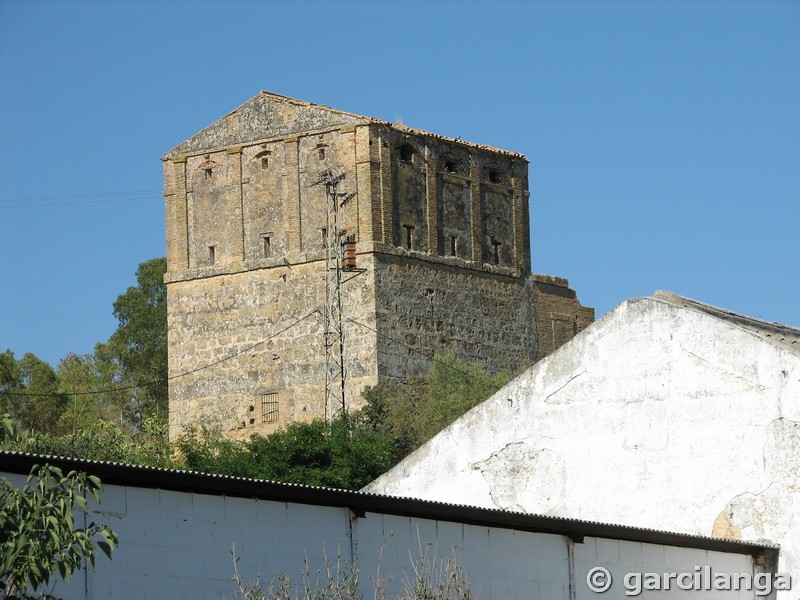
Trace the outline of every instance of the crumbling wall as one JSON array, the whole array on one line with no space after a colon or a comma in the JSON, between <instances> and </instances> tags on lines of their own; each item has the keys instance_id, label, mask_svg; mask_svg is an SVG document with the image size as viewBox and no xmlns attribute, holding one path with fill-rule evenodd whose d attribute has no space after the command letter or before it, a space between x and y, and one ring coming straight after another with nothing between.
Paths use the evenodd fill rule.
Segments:
<instances>
[{"instance_id":1,"label":"crumbling wall","mask_svg":"<svg viewBox=\"0 0 800 600\"><path fill-rule=\"evenodd\" d=\"M582 306L578 300L576 292L570 288L567 279L546 275L534 274L532 278L533 299L536 307L536 334L538 341L538 351L537 360L545 357L567 342L593 322L595 318L594 308Z\"/></svg>"},{"instance_id":2,"label":"crumbling wall","mask_svg":"<svg viewBox=\"0 0 800 600\"><path fill-rule=\"evenodd\" d=\"M378 329L379 375L394 378L405 379L427 373L435 356L454 355L466 361L483 364L492 371L506 370L515 371L533 363L536 353L532 296L529 281L520 277L511 269L467 268L463 261L453 258L418 257L415 253L398 251L378 254L375 261L376 306Z\"/></svg>"}]
</instances>

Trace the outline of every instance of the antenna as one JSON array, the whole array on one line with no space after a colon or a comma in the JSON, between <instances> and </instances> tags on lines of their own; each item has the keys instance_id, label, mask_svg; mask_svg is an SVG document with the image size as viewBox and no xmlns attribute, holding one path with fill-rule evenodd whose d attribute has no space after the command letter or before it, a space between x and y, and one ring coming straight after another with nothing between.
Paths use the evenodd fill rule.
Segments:
<instances>
[{"instance_id":1,"label":"antenna","mask_svg":"<svg viewBox=\"0 0 800 600\"><path fill-rule=\"evenodd\" d=\"M344 171L336 173L331 170L321 172L319 179L311 185L324 184L326 196L326 219L325 242L326 274L326 307L324 315L324 340L326 364L325 394L326 420L329 425L338 412L347 410L345 391L347 378L344 348L345 338L342 311L342 245L341 238L344 232L339 230L338 215L340 204L350 199L354 195L338 192L338 184L345 179Z\"/></svg>"}]
</instances>

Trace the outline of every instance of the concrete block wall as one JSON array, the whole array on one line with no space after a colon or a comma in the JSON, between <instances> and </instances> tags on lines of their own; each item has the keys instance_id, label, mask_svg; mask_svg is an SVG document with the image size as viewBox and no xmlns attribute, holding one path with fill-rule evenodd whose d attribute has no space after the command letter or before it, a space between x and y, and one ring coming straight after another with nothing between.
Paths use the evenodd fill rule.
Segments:
<instances>
[{"instance_id":1,"label":"concrete block wall","mask_svg":"<svg viewBox=\"0 0 800 600\"><path fill-rule=\"evenodd\" d=\"M80 570L70 582L57 581L51 593L64 600L161 598L182 599L235 597L234 567L246 584L259 580L266 591L273 579L284 574L295 585L302 584L304 572L309 574L312 589L325 577L326 566L347 573L357 570L364 597L372 597L373 579L380 579L387 597L397 597L423 565L436 576L449 562L462 570L474 597L486 600L563 600L597 598L586 586L586 575L595 567L607 568L615 580L608 597L626 597L621 583L628 572L676 570L690 572L699 564L718 572L758 573L765 570L745 551L721 552L657 542L633 542L613 537L585 537L577 542L557 532L558 522L549 524L556 532L543 532L370 510L358 515L346 507L249 497L225 496L114 483L105 485L100 504L91 503L88 519L107 524L119 534L119 544L110 561L101 555L94 568ZM757 598L753 592L712 592L701 594L729 598ZM674 589L656 595L660 598L685 598L686 592ZM14 476L14 484L21 484L22 477Z\"/></svg>"}]
</instances>

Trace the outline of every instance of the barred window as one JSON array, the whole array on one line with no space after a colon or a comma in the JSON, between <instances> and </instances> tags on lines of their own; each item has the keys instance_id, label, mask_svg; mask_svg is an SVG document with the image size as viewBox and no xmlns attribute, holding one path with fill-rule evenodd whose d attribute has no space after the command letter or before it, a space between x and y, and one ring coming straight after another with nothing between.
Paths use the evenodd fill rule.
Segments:
<instances>
[{"instance_id":1,"label":"barred window","mask_svg":"<svg viewBox=\"0 0 800 600\"><path fill-rule=\"evenodd\" d=\"M261 406L262 410L261 421L264 423L274 423L278 421L279 417L279 410L278 393L266 393L261 395Z\"/></svg>"}]
</instances>

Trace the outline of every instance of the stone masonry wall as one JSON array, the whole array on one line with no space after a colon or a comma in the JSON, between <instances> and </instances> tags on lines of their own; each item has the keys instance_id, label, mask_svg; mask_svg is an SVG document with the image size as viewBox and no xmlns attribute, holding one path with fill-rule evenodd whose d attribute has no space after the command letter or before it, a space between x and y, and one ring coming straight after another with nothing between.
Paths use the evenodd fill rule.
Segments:
<instances>
[{"instance_id":1,"label":"stone masonry wall","mask_svg":"<svg viewBox=\"0 0 800 600\"><path fill-rule=\"evenodd\" d=\"M536 354L535 319L530 280L515 276L515 270L501 267L467 268L464 261L456 258L435 258L400 249L378 254L375 260L376 305L378 329L378 348L379 376L400 379L423 375L428 372L435 356L454 355L468 362L481 363L494 372L504 369L515 371L533 364Z\"/></svg>"},{"instance_id":2,"label":"stone masonry wall","mask_svg":"<svg viewBox=\"0 0 800 600\"><path fill-rule=\"evenodd\" d=\"M582 306L577 298L576 292L570 288L567 280L563 278L545 275L534 274L531 278L533 293L533 300L537 310L536 329L536 336L538 340L538 351L537 360L546 356L561 346L593 322L595 318L595 312L593 308Z\"/></svg>"},{"instance_id":3,"label":"stone masonry wall","mask_svg":"<svg viewBox=\"0 0 800 600\"><path fill-rule=\"evenodd\" d=\"M317 260L287 266L274 260L273 265L261 269L232 272L227 268L208 269L205 277L180 280L178 273L169 284L168 302L170 397L170 434L173 438L188 426L204 423L219 426L230 437L246 438L255 433L266 434L290 422L325 417L325 360L322 317L325 299L324 260ZM371 330L348 326L346 365L351 378L348 392L357 405L363 387L377 383L376 338ZM375 330L375 289L369 271L347 282L344 287L343 310L353 319ZM262 412L262 400L266 401L265 410L277 401L278 415L267 415Z\"/></svg>"},{"instance_id":4,"label":"stone masonry wall","mask_svg":"<svg viewBox=\"0 0 800 600\"><path fill-rule=\"evenodd\" d=\"M344 175L338 188L338 237L356 237L360 270L347 275L343 290L348 406L357 407L361 390L385 377L404 380L428 372L433 356L451 354L471 362L482 362L492 370L526 368L537 357L537 337L545 336L538 353L546 354L593 318L593 310L582 308L564 280L531 280L527 161L522 155L459 141L263 92L164 156L170 387L170 436L174 438L186 427L199 422L214 422L235 438L269 432L290 422L325 416L325 364L322 317L325 305L325 240L329 202L320 174ZM567 314L567 329L546 330L561 324Z\"/></svg>"}]
</instances>

